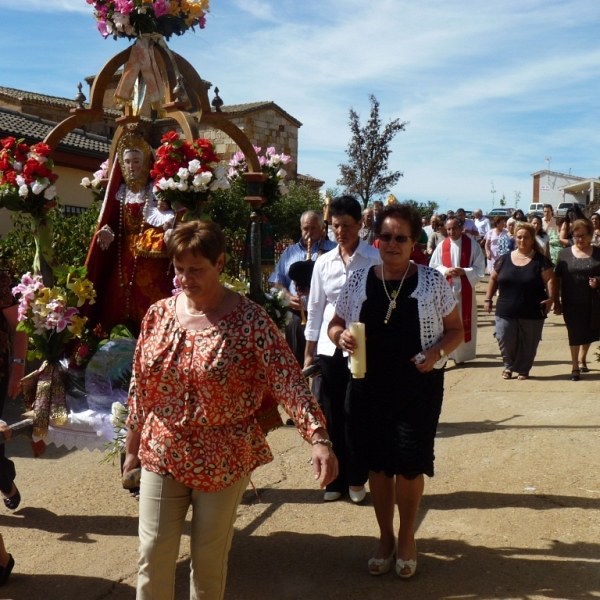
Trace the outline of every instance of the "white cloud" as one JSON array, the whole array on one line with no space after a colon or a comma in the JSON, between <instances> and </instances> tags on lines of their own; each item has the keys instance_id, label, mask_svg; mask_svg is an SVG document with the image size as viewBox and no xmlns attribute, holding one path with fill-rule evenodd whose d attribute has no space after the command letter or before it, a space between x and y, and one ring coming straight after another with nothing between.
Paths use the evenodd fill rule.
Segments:
<instances>
[{"instance_id":1,"label":"white cloud","mask_svg":"<svg viewBox=\"0 0 600 600\"><path fill-rule=\"evenodd\" d=\"M277 19L274 13L272 5L270 3L263 0L234 0L235 6L241 10L248 13L257 19L269 21L276 21Z\"/></svg>"}]
</instances>

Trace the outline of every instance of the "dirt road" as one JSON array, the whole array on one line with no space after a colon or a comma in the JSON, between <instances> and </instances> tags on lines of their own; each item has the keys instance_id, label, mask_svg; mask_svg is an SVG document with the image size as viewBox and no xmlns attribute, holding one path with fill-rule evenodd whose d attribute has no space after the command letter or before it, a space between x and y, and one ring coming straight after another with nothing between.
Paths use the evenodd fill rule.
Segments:
<instances>
[{"instance_id":1,"label":"dirt road","mask_svg":"<svg viewBox=\"0 0 600 600\"><path fill-rule=\"evenodd\" d=\"M250 488L240 508L230 560L227 600L291 600L317 597L322 600L445 599L572 599L600 597L600 401L599 396L600 366L591 360L592 372L576 383L569 380L568 346L561 318L549 318L530 381L503 380L491 318L480 311L478 359L462 367L451 366L446 372L446 392L436 449L436 477L427 481L417 535L419 569L414 579L404 582L392 573L377 579L368 575L366 565L375 548L377 529L370 497L360 507L344 501L324 505L321 492L315 489L308 463L309 449L292 428L284 428L268 436L277 460L256 472L253 478L262 502ZM8 587L0 588L0 599L27 600L134 600L137 553L137 503L117 485L117 467L100 466L101 453L50 448L44 459L33 459L25 441L15 439L7 448L15 459L23 502L16 512L0 509L0 531L17 563ZM188 534L181 545L176 599L188 598ZM12 408L6 420L18 421L18 409Z\"/></svg>"}]
</instances>

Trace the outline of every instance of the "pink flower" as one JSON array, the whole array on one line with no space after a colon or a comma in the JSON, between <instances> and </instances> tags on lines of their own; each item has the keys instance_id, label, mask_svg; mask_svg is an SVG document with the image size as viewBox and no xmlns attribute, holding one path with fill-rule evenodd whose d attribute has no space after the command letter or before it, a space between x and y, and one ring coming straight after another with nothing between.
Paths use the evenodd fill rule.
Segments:
<instances>
[{"instance_id":1,"label":"pink flower","mask_svg":"<svg viewBox=\"0 0 600 600\"><path fill-rule=\"evenodd\" d=\"M98 29L101 34L105 39L109 37L110 33L108 32L107 25L105 21L98 21L97 26Z\"/></svg>"},{"instance_id":2,"label":"pink flower","mask_svg":"<svg viewBox=\"0 0 600 600\"><path fill-rule=\"evenodd\" d=\"M254 149L257 155L258 154L261 152L261 147L255 146L253 146Z\"/></svg>"},{"instance_id":3,"label":"pink flower","mask_svg":"<svg viewBox=\"0 0 600 600\"><path fill-rule=\"evenodd\" d=\"M130 0L115 0L115 11L119 12L125 15L129 15L133 11L135 7L134 2Z\"/></svg>"},{"instance_id":4,"label":"pink flower","mask_svg":"<svg viewBox=\"0 0 600 600\"><path fill-rule=\"evenodd\" d=\"M165 1L163 0L157 0L156 2L155 0L153 7L156 18L158 18L169 13L170 11L169 7L167 6Z\"/></svg>"},{"instance_id":5,"label":"pink flower","mask_svg":"<svg viewBox=\"0 0 600 600\"><path fill-rule=\"evenodd\" d=\"M265 155L267 156L271 156L277 153L274 147L273 146L266 148Z\"/></svg>"},{"instance_id":6,"label":"pink flower","mask_svg":"<svg viewBox=\"0 0 600 600\"><path fill-rule=\"evenodd\" d=\"M172 295L175 296L183 292L182 291L180 282L177 275L173 279L173 284L174 288L172 291Z\"/></svg>"}]
</instances>

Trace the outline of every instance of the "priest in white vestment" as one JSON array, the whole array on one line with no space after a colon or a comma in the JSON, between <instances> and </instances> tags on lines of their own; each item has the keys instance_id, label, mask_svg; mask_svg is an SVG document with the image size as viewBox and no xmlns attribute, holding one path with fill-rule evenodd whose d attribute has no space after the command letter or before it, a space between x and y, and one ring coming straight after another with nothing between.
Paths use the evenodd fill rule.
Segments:
<instances>
[{"instance_id":1,"label":"priest in white vestment","mask_svg":"<svg viewBox=\"0 0 600 600\"><path fill-rule=\"evenodd\" d=\"M460 311L465 331L465 341L448 356L454 360L456 364L475 359L476 355L477 325L477 307L475 289L477 283L485 274L485 258L479 245L468 236L463 235L463 222L458 218L451 218L446 221L446 227L448 236L442 243L437 245L432 256L429 266L438 270L447 278L460 305Z\"/></svg>"}]
</instances>

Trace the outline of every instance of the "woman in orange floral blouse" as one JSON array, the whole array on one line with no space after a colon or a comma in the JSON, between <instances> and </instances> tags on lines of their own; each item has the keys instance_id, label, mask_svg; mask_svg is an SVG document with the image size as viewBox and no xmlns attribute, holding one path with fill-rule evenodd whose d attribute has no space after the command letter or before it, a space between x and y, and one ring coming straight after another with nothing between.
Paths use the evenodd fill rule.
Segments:
<instances>
[{"instance_id":1,"label":"woman in orange floral blouse","mask_svg":"<svg viewBox=\"0 0 600 600\"><path fill-rule=\"evenodd\" d=\"M225 262L225 239L218 225L211 222L190 222L175 229L166 246L184 293L155 303L144 318L135 356L130 396L125 471L133 470L141 461L142 472L140 496L140 564L137 588L138 600L173 599L175 565L183 526L190 503L193 507L191 542L191 597L206 600L223 599L227 565L237 507L253 470L273 458L255 415L265 394L272 394L283 404L305 439L311 442L315 478L324 486L337 476L337 464L325 426L325 419L281 333L261 307L220 285L219 277Z\"/></svg>"}]
</instances>

